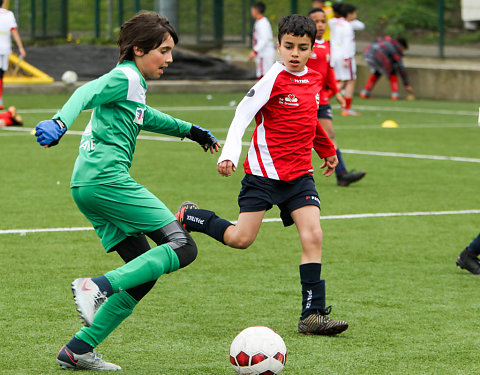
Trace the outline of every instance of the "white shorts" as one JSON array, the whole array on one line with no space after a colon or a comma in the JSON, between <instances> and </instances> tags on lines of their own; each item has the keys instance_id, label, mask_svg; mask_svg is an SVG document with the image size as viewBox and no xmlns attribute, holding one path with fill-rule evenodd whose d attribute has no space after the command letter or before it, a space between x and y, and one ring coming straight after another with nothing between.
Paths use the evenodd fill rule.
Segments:
<instances>
[{"instance_id":1,"label":"white shorts","mask_svg":"<svg viewBox=\"0 0 480 375\"><path fill-rule=\"evenodd\" d=\"M275 51L274 51L267 53L259 54L255 57L256 69L256 77L258 78L263 77L270 68L271 68L275 61Z\"/></svg>"},{"instance_id":2,"label":"white shorts","mask_svg":"<svg viewBox=\"0 0 480 375\"><path fill-rule=\"evenodd\" d=\"M0 69L4 71L5 73L8 69L9 54L3 55L0 54Z\"/></svg>"},{"instance_id":3,"label":"white shorts","mask_svg":"<svg viewBox=\"0 0 480 375\"><path fill-rule=\"evenodd\" d=\"M335 73L335 77L337 81L348 81L356 79L356 62L354 58L350 58L348 61L348 65L345 64L343 59L337 59L331 62Z\"/></svg>"}]
</instances>

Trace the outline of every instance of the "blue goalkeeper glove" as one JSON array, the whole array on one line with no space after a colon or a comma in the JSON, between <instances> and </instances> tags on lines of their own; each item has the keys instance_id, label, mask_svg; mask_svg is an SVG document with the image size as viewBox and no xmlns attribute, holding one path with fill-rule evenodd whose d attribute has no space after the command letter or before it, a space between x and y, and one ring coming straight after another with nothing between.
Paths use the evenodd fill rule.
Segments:
<instances>
[{"instance_id":1,"label":"blue goalkeeper glove","mask_svg":"<svg viewBox=\"0 0 480 375\"><path fill-rule=\"evenodd\" d=\"M211 132L201 127L196 125L192 125L190 132L184 136L200 144L201 147L207 152L210 148L215 148L218 142L215 136L213 136Z\"/></svg>"},{"instance_id":2,"label":"blue goalkeeper glove","mask_svg":"<svg viewBox=\"0 0 480 375\"><path fill-rule=\"evenodd\" d=\"M67 129L63 122L58 119L54 120L48 120L42 121L38 123L35 129L36 131L35 136L37 137L37 141L41 146L45 146L50 147L57 145L61 137L63 136Z\"/></svg>"}]
</instances>

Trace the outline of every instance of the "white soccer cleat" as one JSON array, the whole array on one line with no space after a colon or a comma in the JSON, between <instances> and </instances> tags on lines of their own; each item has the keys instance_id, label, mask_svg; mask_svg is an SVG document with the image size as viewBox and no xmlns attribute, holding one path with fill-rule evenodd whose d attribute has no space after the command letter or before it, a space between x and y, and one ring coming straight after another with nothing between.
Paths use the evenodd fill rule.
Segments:
<instances>
[{"instance_id":1,"label":"white soccer cleat","mask_svg":"<svg viewBox=\"0 0 480 375\"><path fill-rule=\"evenodd\" d=\"M102 355L99 354L94 351L83 354L76 354L71 351L65 344L60 350L57 355L57 361L60 366L64 369L85 370L99 370L114 371L121 370L121 367L115 364L107 362L102 359Z\"/></svg>"},{"instance_id":2,"label":"white soccer cleat","mask_svg":"<svg viewBox=\"0 0 480 375\"><path fill-rule=\"evenodd\" d=\"M75 302L80 317L83 321L85 326L89 327L93 323L94 315L103 302L107 301L107 297L103 294L95 283L89 278L80 278L75 280L71 283Z\"/></svg>"}]
</instances>

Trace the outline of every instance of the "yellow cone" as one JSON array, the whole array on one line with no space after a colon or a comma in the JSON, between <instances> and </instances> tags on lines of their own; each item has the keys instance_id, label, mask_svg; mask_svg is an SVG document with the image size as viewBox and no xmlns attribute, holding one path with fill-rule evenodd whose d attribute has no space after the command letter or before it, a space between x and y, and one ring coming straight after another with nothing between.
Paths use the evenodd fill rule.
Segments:
<instances>
[{"instance_id":1,"label":"yellow cone","mask_svg":"<svg viewBox=\"0 0 480 375\"><path fill-rule=\"evenodd\" d=\"M387 120L383 122L381 126L384 128L397 128L398 126L398 125L395 121L391 120Z\"/></svg>"}]
</instances>

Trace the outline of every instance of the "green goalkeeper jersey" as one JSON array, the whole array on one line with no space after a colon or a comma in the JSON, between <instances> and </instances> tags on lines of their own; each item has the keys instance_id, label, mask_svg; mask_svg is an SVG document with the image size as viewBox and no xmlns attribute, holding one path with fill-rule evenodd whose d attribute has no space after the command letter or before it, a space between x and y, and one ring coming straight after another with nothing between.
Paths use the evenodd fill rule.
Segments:
<instances>
[{"instance_id":1,"label":"green goalkeeper jersey","mask_svg":"<svg viewBox=\"0 0 480 375\"><path fill-rule=\"evenodd\" d=\"M143 130L175 136L183 137L190 131L192 124L172 117L146 105L145 101L147 84L133 61L126 61L117 65L113 70L97 79L88 83L77 89L61 110L54 115L53 119L60 119L69 128L81 112L86 109L94 109L81 139L78 157L75 164L71 180L71 187L94 185L119 182L130 178L129 171L132 161L138 134Z\"/></svg>"}]
</instances>

